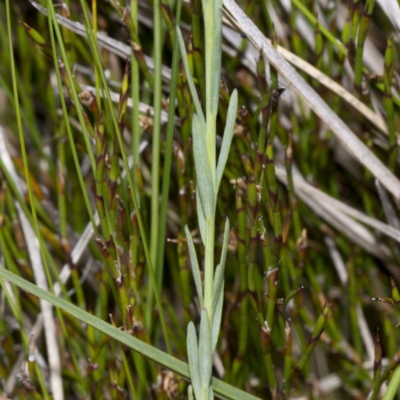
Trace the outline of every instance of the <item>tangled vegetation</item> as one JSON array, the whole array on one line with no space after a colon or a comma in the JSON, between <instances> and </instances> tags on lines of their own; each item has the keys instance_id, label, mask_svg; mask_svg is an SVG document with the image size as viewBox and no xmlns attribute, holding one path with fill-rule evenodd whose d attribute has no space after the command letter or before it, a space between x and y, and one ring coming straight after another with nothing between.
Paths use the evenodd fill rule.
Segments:
<instances>
[{"instance_id":1,"label":"tangled vegetation","mask_svg":"<svg viewBox=\"0 0 400 400\"><path fill-rule=\"evenodd\" d=\"M399 179L400 85L400 4L394 0L340 2L316 1L152 0L118 0L15 1L0 2L0 396L12 399L257 399L393 399L400 394L399 290L400 278L400 183Z\"/></svg>"}]
</instances>

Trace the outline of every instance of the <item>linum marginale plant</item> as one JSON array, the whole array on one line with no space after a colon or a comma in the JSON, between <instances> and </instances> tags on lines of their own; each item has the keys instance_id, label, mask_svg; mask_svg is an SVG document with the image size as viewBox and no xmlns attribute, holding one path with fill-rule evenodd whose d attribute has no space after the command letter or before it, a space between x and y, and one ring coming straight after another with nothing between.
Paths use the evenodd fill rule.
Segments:
<instances>
[{"instance_id":1,"label":"linum marginale plant","mask_svg":"<svg viewBox=\"0 0 400 400\"><path fill-rule=\"evenodd\" d=\"M195 113L192 118L193 150L197 183L196 194L197 214L201 238L204 248L205 257L204 262L204 285L202 281L200 268L193 240L189 228L185 226L185 232L189 250L191 267L201 309L200 327L198 338L194 323L190 321L187 331L187 346L191 383L188 389L189 399L194 397L198 400L214 399L213 389L210 385L212 373L212 357L216 347L221 323L224 293L224 272L228 248L230 228L229 222L226 218L221 257L215 269L214 255L216 220L216 208L218 192L232 141L238 105L238 95L235 89L230 98L220 154L216 163L216 123L220 92L221 61L222 11L222 1L202 0L203 9L205 53L205 86L204 113L201 106L188 65L186 50L181 32L177 29L181 54L195 107Z\"/></svg>"}]
</instances>

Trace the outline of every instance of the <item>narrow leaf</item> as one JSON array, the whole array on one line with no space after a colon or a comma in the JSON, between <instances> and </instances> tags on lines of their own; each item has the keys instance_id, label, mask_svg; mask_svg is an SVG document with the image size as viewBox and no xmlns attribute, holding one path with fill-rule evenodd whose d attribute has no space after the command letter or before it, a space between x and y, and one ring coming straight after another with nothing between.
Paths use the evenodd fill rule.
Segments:
<instances>
[{"instance_id":1,"label":"narrow leaf","mask_svg":"<svg viewBox=\"0 0 400 400\"><path fill-rule=\"evenodd\" d=\"M128 88L129 90L130 68L130 64L128 61L126 64L121 87L119 103L118 110L118 121L120 124L123 120L127 107L129 95Z\"/></svg>"},{"instance_id":2,"label":"narrow leaf","mask_svg":"<svg viewBox=\"0 0 400 400\"><path fill-rule=\"evenodd\" d=\"M218 264L215 272L213 286L213 297L214 295L213 304L213 310L215 310L218 300L219 293L222 287L224 282L223 277L224 279L223 270L223 266L220 264Z\"/></svg>"},{"instance_id":3,"label":"narrow leaf","mask_svg":"<svg viewBox=\"0 0 400 400\"><path fill-rule=\"evenodd\" d=\"M201 307L203 307L203 294L201 278L200 270L194 245L192 237L189 230L187 226L185 226L185 232L188 245L190 259L192 272L200 304Z\"/></svg>"},{"instance_id":4,"label":"narrow leaf","mask_svg":"<svg viewBox=\"0 0 400 400\"><path fill-rule=\"evenodd\" d=\"M223 173L228 157L233 135L235 124L238 105L238 94L236 88L232 93L229 104L224 132L221 149L218 160L216 176L216 192L217 194L220 185Z\"/></svg>"},{"instance_id":5,"label":"narrow leaf","mask_svg":"<svg viewBox=\"0 0 400 400\"><path fill-rule=\"evenodd\" d=\"M193 389L192 385L189 385L188 390L188 399L191 400L195 400L193 393Z\"/></svg>"},{"instance_id":6,"label":"narrow leaf","mask_svg":"<svg viewBox=\"0 0 400 400\"><path fill-rule=\"evenodd\" d=\"M391 286L392 297L395 302L399 302L400 300L400 294L395 280L391 277L390 276Z\"/></svg>"},{"instance_id":7,"label":"narrow leaf","mask_svg":"<svg viewBox=\"0 0 400 400\"><path fill-rule=\"evenodd\" d=\"M194 83L193 79L191 75L188 63L187 55L184 42L180 28L176 25L176 31L178 38L181 55L184 67L188 82L189 87L197 114L199 117L203 127L202 132L204 135L206 123L205 119Z\"/></svg>"},{"instance_id":8,"label":"narrow leaf","mask_svg":"<svg viewBox=\"0 0 400 400\"><path fill-rule=\"evenodd\" d=\"M209 400L213 400L214 398L214 393L212 387L210 387L209 390Z\"/></svg>"},{"instance_id":9,"label":"narrow leaf","mask_svg":"<svg viewBox=\"0 0 400 400\"><path fill-rule=\"evenodd\" d=\"M205 58L206 64L206 71L207 115L208 117L208 112L215 116L217 115L218 109L221 69L221 50L222 28L222 10L218 2L213 1L203 8L204 14L204 21L205 31L208 33L205 39L206 43L205 46L206 54Z\"/></svg>"},{"instance_id":10,"label":"narrow leaf","mask_svg":"<svg viewBox=\"0 0 400 400\"><path fill-rule=\"evenodd\" d=\"M214 288L213 286L214 298L213 308L215 311L216 304L219 300L219 294L222 289L223 284L224 280L224 272L227 254L229 239L230 224L228 218L226 218L226 222L224 232L224 237L220 263L219 264L216 269L214 277Z\"/></svg>"},{"instance_id":11,"label":"narrow leaf","mask_svg":"<svg viewBox=\"0 0 400 400\"><path fill-rule=\"evenodd\" d=\"M202 309L201 314L200 330L199 339L199 362L200 382L202 390L206 387L209 387L211 378L212 368L212 355L211 338L210 325L207 311L204 309Z\"/></svg>"},{"instance_id":12,"label":"narrow leaf","mask_svg":"<svg viewBox=\"0 0 400 400\"><path fill-rule=\"evenodd\" d=\"M199 117L194 113L192 120L193 140L195 165L199 195L203 209L205 218L212 217L214 216L214 202L215 204L214 188L207 151L207 146L204 133Z\"/></svg>"},{"instance_id":13,"label":"narrow leaf","mask_svg":"<svg viewBox=\"0 0 400 400\"><path fill-rule=\"evenodd\" d=\"M216 306L214 309L214 312L212 326L212 353L214 352L217 344L220 328L222 315L223 305L223 298L224 293L223 292L224 282L222 279L222 286L217 299Z\"/></svg>"},{"instance_id":14,"label":"narrow leaf","mask_svg":"<svg viewBox=\"0 0 400 400\"><path fill-rule=\"evenodd\" d=\"M203 244L205 243L206 222L205 219L204 212L200 198L198 185L197 184L196 191L196 195L197 213L200 231L200 233Z\"/></svg>"},{"instance_id":15,"label":"narrow leaf","mask_svg":"<svg viewBox=\"0 0 400 400\"><path fill-rule=\"evenodd\" d=\"M191 381L194 391L196 399L199 399L200 397L201 380L199 368L199 355L197 337L196 331L193 322L189 322L187 333L187 348L189 367Z\"/></svg>"}]
</instances>

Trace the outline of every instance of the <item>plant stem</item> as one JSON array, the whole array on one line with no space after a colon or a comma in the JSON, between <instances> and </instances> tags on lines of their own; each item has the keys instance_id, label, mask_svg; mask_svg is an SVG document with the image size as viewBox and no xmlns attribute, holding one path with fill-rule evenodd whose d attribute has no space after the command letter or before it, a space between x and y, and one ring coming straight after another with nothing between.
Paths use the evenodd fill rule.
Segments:
<instances>
[{"instance_id":1,"label":"plant stem","mask_svg":"<svg viewBox=\"0 0 400 400\"><path fill-rule=\"evenodd\" d=\"M160 292L162 277L162 270L157 270L157 258L158 240L164 240L164 238L159 238L159 192L160 146L161 122L161 89L162 84L161 75L162 53L162 32L160 0L153 0L153 9L154 15L153 19L154 33L154 100L153 100L154 114L152 144L151 197L151 225L150 252L152 263L155 267L156 288L151 283L148 288L148 306L146 318L146 323L147 327L151 332L152 318L153 294L154 290Z\"/></svg>"}]
</instances>

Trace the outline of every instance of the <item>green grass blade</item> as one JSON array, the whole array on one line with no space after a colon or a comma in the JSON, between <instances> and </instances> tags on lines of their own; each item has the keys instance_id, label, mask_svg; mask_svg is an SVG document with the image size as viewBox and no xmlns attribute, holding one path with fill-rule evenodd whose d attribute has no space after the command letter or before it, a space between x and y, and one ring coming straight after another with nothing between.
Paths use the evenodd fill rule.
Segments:
<instances>
[{"instance_id":1,"label":"green grass blade","mask_svg":"<svg viewBox=\"0 0 400 400\"><path fill-rule=\"evenodd\" d=\"M150 254L154 270L156 281L154 287L152 282L149 282L147 294L148 296L148 303L146 319L148 329L151 331L152 320L153 291L161 292L162 275L162 268L158 268L157 258L162 257L162 254L158 254L158 240L164 240L164 237L159 238L159 227L160 201L159 197L160 189L160 161L161 131L161 111L162 89L162 78L161 74L162 60L162 28L161 17L160 0L153 0L153 23L154 45L153 49L154 59L154 79L153 102L154 111L152 141L151 186L151 210L150 233Z\"/></svg>"},{"instance_id":2,"label":"green grass blade","mask_svg":"<svg viewBox=\"0 0 400 400\"><path fill-rule=\"evenodd\" d=\"M166 237L165 239L167 221L168 199L170 186L171 170L173 149L172 148L173 142L176 100L179 65L179 47L177 35L175 33L173 46L174 46L173 56L171 70L171 77L169 97L169 101L167 131L167 135L165 147L165 157L163 167L161 207L160 212L160 223L158 233L160 239L158 243L158 254L160 255L157 259L157 269L160 278L162 275L162 267L164 260L163 256L165 249ZM177 2L176 19L177 24L179 25L181 13L182 2L181 0ZM161 285L157 288L160 293L161 290ZM161 284L161 281L157 282Z\"/></svg>"},{"instance_id":3,"label":"green grass blade","mask_svg":"<svg viewBox=\"0 0 400 400\"><path fill-rule=\"evenodd\" d=\"M396 395L400 386L400 366L398 366L392 375L388 386L383 398L383 400L392 400Z\"/></svg>"}]
</instances>

